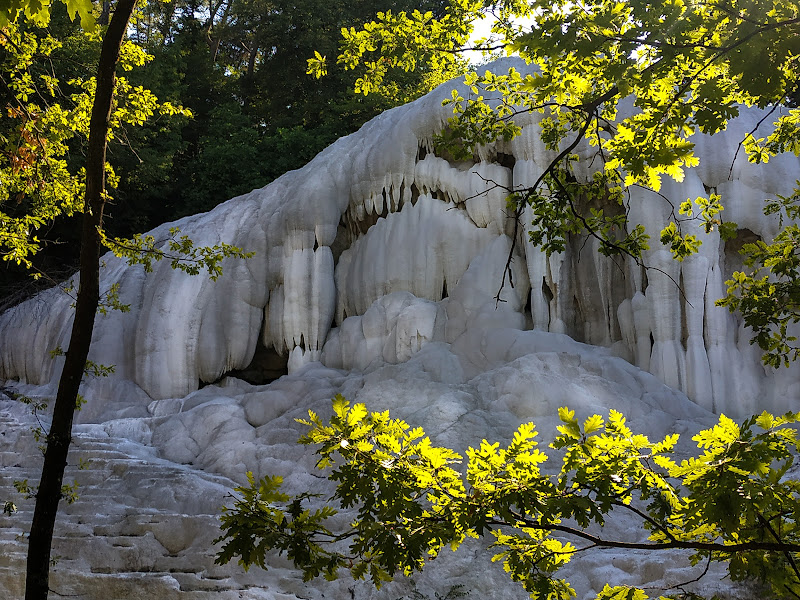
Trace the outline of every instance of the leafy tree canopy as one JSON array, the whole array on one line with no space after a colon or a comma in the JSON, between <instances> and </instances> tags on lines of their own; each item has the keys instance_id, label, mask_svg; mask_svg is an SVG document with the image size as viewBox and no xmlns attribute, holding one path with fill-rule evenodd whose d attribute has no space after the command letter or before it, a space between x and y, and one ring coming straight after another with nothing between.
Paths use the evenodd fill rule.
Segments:
<instances>
[{"instance_id":1,"label":"leafy tree canopy","mask_svg":"<svg viewBox=\"0 0 800 600\"><path fill-rule=\"evenodd\" d=\"M62 214L69 216L84 209L85 171L69 163L70 150L88 139L90 114L96 86L95 77L75 78L63 82L51 71L37 70L37 62L50 57L64 45L50 34L9 22L0 33L0 47L4 49L0 74L7 87L4 124L0 130L0 195L0 254L3 260L31 267L31 256L42 248L36 232ZM156 113L164 115L190 114L183 109L168 102L159 102L153 93L140 86L133 86L126 77L116 77L115 82L115 106L110 118L109 140L113 140L127 126L142 124ZM140 47L130 42L123 42L119 63L124 72L143 65L149 58ZM117 181L112 165L106 167L108 182L113 188ZM99 34L95 31L82 34L91 45L97 42Z\"/></svg>"},{"instance_id":2,"label":"leafy tree canopy","mask_svg":"<svg viewBox=\"0 0 800 600\"><path fill-rule=\"evenodd\" d=\"M318 469L332 469L328 476L337 486L327 506L313 508L313 493L290 497L280 491L281 478L269 476L257 482L249 473L249 485L237 489L241 497L222 515L223 547L216 560L223 563L237 557L244 568L255 565L265 568L267 551L274 549L286 554L308 579L321 575L334 580L342 568L358 579L368 578L378 587L398 573L409 575L421 569L444 548L456 550L467 537L493 536L494 561L501 561L508 575L535 598L569 600L576 592L557 571L577 556L607 550L685 550L700 574L711 563L725 563L732 581L755 580L765 583L775 597L796 597L800 590L800 545L796 517L800 510L800 481L786 477L800 444L794 426L800 413L777 417L764 413L739 425L723 415L717 425L694 436L700 454L677 462L672 457L678 433L654 442L630 429L621 413L611 410L607 419L596 414L580 422L569 408L560 408L558 434L551 444L552 457L538 448L535 424L522 424L507 447L484 440L478 448L468 448L466 476L456 469L463 458L450 449L434 446L421 428L414 428L384 412L369 412L363 404L352 405L337 395L329 423L310 411L301 443L318 445ZM650 533L647 541L630 542L585 530L591 525L604 526L623 513ZM645 600L644 590L608 584L596 597ZM341 531L330 524L340 508L354 515L348 529Z\"/></svg>"},{"instance_id":3,"label":"leafy tree canopy","mask_svg":"<svg viewBox=\"0 0 800 600\"><path fill-rule=\"evenodd\" d=\"M0 101L4 115L0 127L0 254L3 258L0 285L7 286L0 309L18 303L40 286L28 284L29 275L46 275L48 285L73 273L77 265L79 245L76 218L83 208L84 178L83 162L87 149L90 112L104 27L93 20L87 30L71 20L69 4L56 2L30 17L34 4L2 4L0 14L5 24L0 30ZM186 100L196 107L195 98L205 97L213 106L223 93L224 77L199 79L202 85L188 94L179 85L184 76L163 66L166 53L162 51L158 68L150 51L130 39L123 42L119 64L122 75L115 78L115 98L108 138L110 161L107 165L106 180L114 207L108 226L107 246L123 253L148 249L133 239L121 244L118 240L180 215L188 207L173 200L175 187L216 197L216 202L196 207L199 211L235 194L253 186L259 176L246 168L240 181L216 177L220 184L213 191L186 181L184 169L204 173L203 164L181 159L192 136L191 125L198 120L217 124L226 131L212 131L216 144L208 153L206 163L228 164L234 148L257 146L258 136L249 119L210 119L207 109L201 115L186 108ZM211 271L218 270L218 261L225 253L199 257L194 247L177 265L195 268L211 261ZM213 66L204 42L182 69L196 74L205 72L202 65ZM133 24L146 20L148 5L143 4ZM233 104L223 98L219 111L223 113ZM166 30L178 26L166 19ZM170 85L159 85L159 78L170 81ZM101 24L104 15L93 14ZM214 179L216 171L211 170L208 180Z\"/></svg>"},{"instance_id":4,"label":"leafy tree canopy","mask_svg":"<svg viewBox=\"0 0 800 600\"><path fill-rule=\"evenodd\" d=\"M447 0L427 0L422 4L404 0L359 0L343 3L308 0L287 3L281 0L150 0L137 3L127 34L148 55L146 61L123 74L131 90L145 89L164 102L191 112L192 117L164 115L159 109L144 124L121 123L109 141L109 157L114 166L113 210L105 225L111 237L128 237L179 217L205 211L223 201L268 183L288 170L301 167L334 140L353 131L385 109L421 95L445 79L464 72L465 61L453 62L451 71L435 72L424 65L412 72L396 71L383 79L380 90L365 97L353 89L365 66L354 70L334 69L321 83L306 75L306 58L316 50L335 54L341 28L360 28L384 6L398 12L418 5L439 15L446 11ZM51 52L35 51L23 70L37 87L43 74L61 82L53 92L61 99L45 94L48 104L56 102L68 110L73 87L67 82L92 79L99 54L105 11L115 3L97 5L93 14L100 26L89 32L71 19L67 2L42 3L0 0L0 21L15 23L23 36L48 37L57 45ZM77 265L77 229L65 210L52 228L29 230L39 237L34 268L61 280ZM32 291L26 268L16 268L7 260L0 271L1 307L17 302ZM66 169L78 173L85 150L85 135L74 135L67 140ZM0 85L0 105L17 102ZM41 9L41 18L25 19L24 14ZM2 210L14 213L7 202Z\"/></svg>"},{"instance_id":5,"label":"leafy tree canopy","mask_svg":"<svg viewBox=\"0 0 800 600\"><path fill-rule=\"evenodd\" d=\"M509 202L519 220L526 205L532 208L531 240L548 252L562 251L569 235L590 234L600 239L600 251L608 255L626 255L638 261L651 242L640 227L626 227L618 215L588 210L589 203L598 196L622 204L628 187L636 184L658 192L665 175L681 182L686 168L697 165L692 136L721 132L743 106L759 106L775 114L775 128L765 135L754 129L741 142L750 162L764 162L785 151L800 153L800 110L777 111L778 104L794 97L800 71L800 4L790 0L627 1L517 0L452 0L444 13L384 11L362 28L345 30L336 62L346 68L367 67L356 88L365 92L378 89L392 68L410 70L423 63L442 70L458 57L475 21L490 18L492 35L477 47L519 55L539 69L529 76L515 71L467 75L468 96L452 95L454 115L438 142L457 155L471 156L476 145L499 139L509 140L520 131L512 120L520 111L542 112L541 138L558 155L532 187L510 190ZM788 327L800 319L800 231L796 223L798 193L764 204L765 213L778 212L788 217L778 238L744 246L749 272L735 273L722 304L740 310L765 354L765 362L776 367L798 357L800 350ZM696 223L707 233L717 228L724 240L736 234L737 225L722 218L725 199L712 194L707 198L673 198L679 216L665 224L659 239L679 261L697 251L701 241L690 228ZM569 172L576 146L584 139L599 148L604 167L589 184L578 184ZM322 77L330 61L319 53L308 60L309 72ZM632 96L636 114L619 114L620 101ZM500 93L501 102L484 102L486 92Z\"/></svg>"}]
</instances>

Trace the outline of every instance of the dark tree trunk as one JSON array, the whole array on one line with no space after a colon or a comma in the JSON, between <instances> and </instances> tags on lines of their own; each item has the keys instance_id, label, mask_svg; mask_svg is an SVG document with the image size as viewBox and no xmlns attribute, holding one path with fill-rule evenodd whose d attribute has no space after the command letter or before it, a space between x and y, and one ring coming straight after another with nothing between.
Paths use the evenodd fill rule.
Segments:
<instances>
[{"instance_id":1,"label":"dark tree trunk","mask_svg":"<svg viewBox=\"0 0 800 600\"><path fill-rule=\"evenodd\" d=\"M114 90L115 69L120 50L136 0L119 0L103 41L98 67L96 91L91 116L86 168L86 186L80 261L80 280L72 332L58 389L36 501L29 539L25 600L46 600L48 595L51 547L54 527L71 438L72 424L80 383L83 376L92 336L93 327L99 301L99 260L101 243L98 231L103 222L106 142Z\"/></svg>"},{"instance_id":2,"label":"dark tree trunk","mask_svg":"<svg viewBox=\"0 0 800 600\"><path fill-rule=\"evenodd\" d=\"M254 73L258 50L259 49L258 44L254 41L248 58L247 77L252 80Z\"/></svg>"},{"instance_id":3,"label":"dark tree trunk","mask_svg":"<svg viewBox=\"0 0 800 600\"><path fill-rule=\"evenodd\" d=\"M100 25L105 26L109 24L110 12L111 4L109 0L103 0L102 4L101 13L96 22Z\"/></svg>"},{"instance_id":4,"label":"dark tree trunk","mask_svg":"<svg viewBox=\"0 0 800 600\"><path fill-rule=\"evenodd\" d=\"M209 17L207 21L204 25L204 29L206 34L206 40L211 54L212 62L216 62L218 52L221 40L220 38L215 36L212 32L215 22L215 17L226 0L217 0L216 2L210 1L209 4ZM222 20L224 20L230 8L230 3L227 3Z\"/></svg>"}]
</instances>

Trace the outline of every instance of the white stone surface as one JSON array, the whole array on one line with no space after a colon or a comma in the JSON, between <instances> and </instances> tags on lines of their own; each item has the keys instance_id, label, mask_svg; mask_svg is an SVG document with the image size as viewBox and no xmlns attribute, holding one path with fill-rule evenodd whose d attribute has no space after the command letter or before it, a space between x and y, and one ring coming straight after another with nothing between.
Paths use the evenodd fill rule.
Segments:
<instances>
[{"instance_id":1,"label":"white stone surface","mask_svg":"<svg viewBox=\"0 0 800 600\"><path fill-rule=\"evenodd\" d=\"M159 263L151 275L107 255L101 278L105 289L116 283L131 312L98 316L90 359L117 368L113 377L86 382L73 463L85 454L96 463L87 473L80 502L64 512L59 591L83 598L396 598L410 594L409 582L400 582L379 593L352 581L303 583L283 558L267 573L212 566L216 515L232 482L244 482L246 472L283 475L288 492L326 489L311 451L295 444L302 428L294 421L311 409L326 416L336 393L421 426L439 443L462 451L484 438L507 442L519 424L534 419L546 438L553 435L558 406L568 405L584 416L620 409L636 429L655 437L674 431L690 434L715 420L712 411L739 416L762 410L800 410L800 374L796 366L778 371L764 368L737 317L713 305L737 259L715 233L704 236L700 254L678 264L657 242L658 230L673 207L712 188L723 194L727 217L766 239L776 232L776 222L758 212L766 194L785 193L800 171L800 161L790 156L756 168L740 158L730 167L738 142L762 115L749 110L722 135L697 139L701 164L680 183L666 183L660 195L633 189L630 219L645 225L653 240L644 262L657 270L600 257L592 240L575 239L562 255L546 257L521 236L514 243L503 196L491 181L512 187L530 185L552 157L537 136L536 116L526 117L522 135L502 147L483 147L476 163L452 163L431 153L431 139L450 114L442 105L451 83L418 101L386 112L321 153L308 166L207 212L156 229L152 235L164 241L174 225L200 245L224 241L257 253L248 261L226 261L219 281L185 275ZM53 397L61 363L49 351L68 344L72 299L53 289L0 316L0 378L18 392ZM569 571L582 598L609 582L668 586L697 576L680 555L657 556L611 553ZM415 581L430 598L462 583L474 598L525 598L476 543L454 555L443 556ZM4 431L0 443L0 498L12 495L12 479L38 476L35 443L24 433L32 419L17 402L0 402ZM23 552L16 537L31 509L22 501L23 513L0 521L6 558L0 565L0 598L18 596ZM257 387L227 374L247 367L261 346L285 356L290 375ZM643 534L624 519L614 531L632 540ZM494 162L498 152L515 156L513 170ZM584 174L591 172L591 148L582 148ZM512 277L500 283L513 244ZM724 585L724 592L745 598L748 592ZM704 585L720 586L712 576Z\"/></svg>"},{"instance_id":2,"label":"white stone surface","mask_svg":"<svg viewBox=\"0 0 800 600\"><path fill-rule=\"evenodd\" d=\"M121 298L132 310L98 318L91 359L116 366L116 379L133 382L152 399L180 397L249 363L259 341L289 357L290 370L319 359L332 327L366 312L375 300L394 292L407 292L434 303L460 292L443 303L447 317L437 319L447 341L464 328L491 285L498 288L499 238L511 234L502 187L530 186L552 157L538 138L537 115L520 117L523 133L509 144L481 149L478 163L452 163L431 153L431 138L451 113L440 104L453 85L448 84L420 100L384 113L350 136L340 139L302 169L289 173L268 186L225 203L210 212L157 228L152 234L165 241L169 226L178 226L199 245L225 241L257 253L248 261L228 261L218 283L174 271L164 262L149 276L113 257L104 257L103 286L119 283ZM525 300L513 308L538 329L568 334L581 341L608 347L713 411L741 415L765 408L778 411L792 408L800 393L799 371L765 369L736 317L712 303L724 293L724 282L740 259L712 232L703 238L699 255L677 264L657 241L659 229L681 201L715 190L723 196L726 218L767 240L777 232L779 214L765 217L760 210L765 196L788 193L800 173L800 161L789 155L756 167L735 154L740 140L763 115L759 110L745 109L725 132L710 138L695 136L701 166L688 172L681 184L668 179L659 194L633 187L630 202L631 222L644 224L653 242L645 257L646 271L629 261L605 259L597 254L594 240L576 239L561 256L545 257L520 234L514 257L515 287L503 291ZM56 345L67 346L72 299L50 291L0 316L0 377L38 384L55 383L61 363L49 355ZM461 279L476 260L485 266L470 278L480 289L469 289ZM596 167L591 147L580 148L586 174ZM94 385L98 397L115 396L116 382ZM513 170L494 162L498 151L515 157ZM407 359L411 347L383 357L390 361ZM505 61L496 68L523 67L520 62ZM102 411L88 410L84 419L101 418ZM498 256L485 256L489 245Z\"/></svg>"}]
</instances>

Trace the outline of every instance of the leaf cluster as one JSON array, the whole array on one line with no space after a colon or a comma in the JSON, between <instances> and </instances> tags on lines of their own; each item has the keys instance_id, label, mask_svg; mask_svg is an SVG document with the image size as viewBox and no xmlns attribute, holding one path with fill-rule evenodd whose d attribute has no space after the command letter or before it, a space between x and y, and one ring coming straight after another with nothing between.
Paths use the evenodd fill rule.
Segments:
<instances>
[{"instance_id":1,"label":"leaf cluster","mask_svg":"<svg viewBox=\"0 0 800 600\"><path fill-rule=\"evenodd\" d=\"M800 592L800 576L796 565L800 544L795 516L800 508L800 482L788 476L799 446L796 425L800 413L777 417L764 413L739 425L722 415L718 424L692 437L701 453L678 463L672 457L679 434L655 441L632 431L621 413L611 410L607 419L595 414L580 422L569 408L559 409L558 435L550 445L560 459L560 469L545 469L550 457L538 447L534 423L522 424L507 447L484 440L478 448L468 448L465 476L453 468L462 458L450 449L433 446L422 430L381 412L370 413L363 404L351 405L339 395L333 400L333 415L328 423L312 413L302 423L311 429L299 441L317 446L318 468L331 469L328 477L337 487L322 509L301 508L315 497L307 493L293 498L279 493L276 478L249 479L249 485L237 489L238 498L222 517L224 547L217 560L224 563L238 556L242 565L265 565L268 550L285 552L307 578L322 574L332 579L344 568L356 579L368 576L377 587L399 572L408 575L423 568L444 546L456 550L467 537L493 536L494 561L502 562L511 579L520 583L533 598L569 599L576 594L567 580L558 577L559 569L580 554L613 548L658 551L684 549L694 562L724 562L733 581L755 579L769 586L776 597L790 597ZM648 541L632 542L603 535L602 528L621 515L636 519L649 534ZM647 598L641 589L608 585L598 598ZM341 509L349 511L350 527L336 530Z\"/></svg>"},{"instance_id":2,"label":"leaf cluster","mask_svg":"<svg viewBox=\"0 0 800 600\"><path fill-rule=\"evenodd\" d=\"M0 31L0 77L9 89L8 104L2 108L6 115L0 130L0 257L6 261L32 269L32 258L44 245L36 233L59 217L70 216L84 211L85 171L71 164L70 153L88 138L89 125L96 84L94 77L60 80L53 71L42 71L40 65L62 46L61 42L45 31L11 22ZM115 78L115 102L110 119L109 141L121 134L126 126L140 126L155 114L191 116L186 110L168 102L160 103L152 93L141 86L134 86L123 76ZM126 72L144 64L150 58L135 44L127 40L122 46L119 63ZM82 34L88 44L98 44L99 34L93 30ZM113 187L117 181L113 168L106 164L106 181Z\"/></svg>"},{"instance_id":3,"label":"leaf cluster","mask_svg":"<svg viewBox=\"0 0 800 600\"><path fill-rule=\"evenodd\" d=\"M800 355L800 348L796 345L797 338L789 333L789 325L800 321L800 290L797 271L800 239L800 230L795 224L783 230L770 245L762 241L745 246L744 250L749 253L746 265L756 267L752 273L734 272L732 279L727 282L729 295L717 303L742 312L747 325L754 329L755 335L751 341L758 344L765 352L764 361L773 367L786 366ZM765 272L773 268L785 269L777 277Z\"/></svg>"},{"instance_id":4,"label":"leaf cluster","mask_svg":"<svg viewBox=\"0 0 800 600\"><path fill-rule=\"evenodd\" d=\"M0 29L23 19L42 27L46 26L50 22L52 1L48 0L4 0L0 5ZM92 0L63 0L71 21L79 16L82 27L88 31L94 30L96 26L96 21L92 13Z\"/></svg>"},{"instance_id":5,"label":"leaf cluster","mask_svg":"<svg viewBox=\"0 0 800 600\"><path fill-rule=\"evenodd\" d=\"M113 238L107 237L104 232L100 232L104 243L116 256L124 258L132 265L139 264L143 266L146 272L153 272L153 263L168 258L171 268L180 270L190 275L198 275L203 269L214 282L222 273L222 261L227 258L247 259L254 256L254 252L247 252L235 246L224 242L211 246L197 247L189 236L180 234L180 229L172 226L167 240L157 240L151 235L135 234L131 239Z\"/></svg>"}]
</instances>

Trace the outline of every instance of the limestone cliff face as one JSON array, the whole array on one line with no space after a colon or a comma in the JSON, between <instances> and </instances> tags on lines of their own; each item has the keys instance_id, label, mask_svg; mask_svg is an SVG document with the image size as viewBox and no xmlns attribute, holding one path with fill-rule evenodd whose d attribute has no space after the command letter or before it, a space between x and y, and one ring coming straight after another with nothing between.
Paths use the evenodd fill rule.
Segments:
<instances>
[{"instance_id":1,"label":"limestone cliff face","mask_svg":"<svg viewBox=\"0 0 800 600\"><path fill-rule=\"evenodd\" d=\"M337 393L425 429L435 443L463 451L485 439L508 444L519 423L535 420L545 442L556 431L558 406L570 406L581 418L613 408L625 413L635 431L655 437L678 431L686 439L716 421L711 410L731 415L800 408L800 364L778 371L764 370L745 330L733 315L714 305L730 272L740 265L736 251L744 240L773 237L778 221L760 214L764 196L789 193L800 170L798 159L784 156L760 166L750 165L735 148L763 113L749 110L722 135L697 139L700 166L656 194L634 188L629 201L631 221L644 224L654 243L644 260L653 270L601 258L591 240L574 239L562 255L547 257L514 233L498 185L530 186L552 158L540 140L535 115L524 117L522 134L510 143L481 148L474 162L454 163L434 154L431 139L451 114L442 104L453 83L413 103L387 112L324 151L307 166L206 213L158 228L151 235L166 242L169 227L177 226L199 246L227 242L257 253L248 261L228 261L218 282L188 276L159 263L151 274L106 255L102 278L105 289L119 283L119 296L132 310L98 317L90 359L117 368L113 377L87 381L69 464L88 459L89 469L68 471L80 485L78 502L61 512L54 547L61 558L51 580L59 593L88 600L163 598L179 600L336 598L387 599L413 596L409 581L399 581L377 592L365 582L304 580L282 557L269 556L269 572L213 565L218 510L234 482L244 483L246 471L282 476L286 493L331 492L311 448L296 444L309 409L325 418ZM52 289L0 316L0 380L18 391L40 397L52 396L61 364L49 351L68 344L72 298ZM0 394L0 497L18 500L18 515L0 515L0 598L19 597L24 578L24 530L33 506L13 490L14 479L35 479L40 466L28 407ZM600 557L571 562L564 573L581 597L594 597L607 582L666 589L701 575L681 553L653 556L605 549ZM427 597L445 597L453 585L462 585L476 598L512 599L528 597L476 541L458 553L445 552L415 580ZM725 245L714 232L704 237L700 253L678 264L655 241L666 217L679 203L714 190L724 196L726 219L740 223L741 238ZM754 591L734 586L715 570L689 589L710 597L753 598ZM608 523L609 538L645 539L641 523L625 516ZM598 165L591 148L583 147L577 177L588 177ZM513 277L495 301L511 247Z\"/></svg>"},{"instance_id":2,"label":"limestone cliff face","mask_svg":"<svg viewBox=\"0 0 800 600\"><path fill-rule=\"evenodd\" d=\"M538 137L538 114L521 117L522 134L511 142L481 148L474 162L454 163L434 154L431 140L452 112L440 104L455 84L447 84L422 99L380 115L354 134L339 140L302 169L288 173L266 187L226 202L211 211L151 231L157 239L166 240L169 226L177 226L199 246L224 241L256 253L248 261L228 261L218 282L184 275L163 262L150 274L107 255L101 276L105 288L118 283L121 300L131 306L130 312L99 316L90 359L117 367L113 380L93 382L91 394L117 404L143 407L152 399L182 397L225 374L282 373L282 356L289 372L314 360L339 369L367 369L372 363L405 361L430 341L463 345L473 326L493 329L501 341L509 330L535 329L568 335L581 342L604 347L654 375L709 410L739 415L763 410L782 411L794 407L800 395L798 368L766 370L740 321L713 302L724 294L724 281L740 263L736 252L746 238L770 239L776 233L778 216L766 217L760 212L764 197L789 193L800 171L798 158L784 155L765 165L751 165L736 147L764 113L747 109L723 134L696 139L700 164L680 184L669 180L658 194L634 188L629 201L631 222L644 224L653 241L644 258L648 271L626 260L611 261L597 254L594 240L576 239L563 254L546 257L519 235L512 264L514 285L504 286L500 305L495 302L513 231L505 210L505 192L498 187L530 186L552 158ZM55 289L0 315L0 378L42 385L56 382L61 364L49 352L68 343L72 299ZM703 237L700 253L678 264L657 241L661 226L682 201L712 192L722 194L726 219L738 222L742 239L724 244L715 231ZM588 176L599 166L590 147L582 147L578 176ZM84 419L100 418L91 405Z\"/></svg>"}]
</instances>

